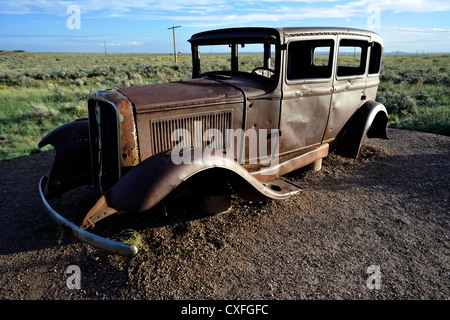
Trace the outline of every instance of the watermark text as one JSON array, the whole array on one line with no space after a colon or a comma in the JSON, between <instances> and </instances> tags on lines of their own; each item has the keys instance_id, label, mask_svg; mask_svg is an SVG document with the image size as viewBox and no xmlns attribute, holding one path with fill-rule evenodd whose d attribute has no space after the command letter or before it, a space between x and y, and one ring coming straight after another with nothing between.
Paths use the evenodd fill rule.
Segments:
<instances>
[{"instance_id":1,"label":"watermark text","mask_svg":"<svg viewBox=\"0 0 450 320\"><path fill-rule=\"evenodd\" d=\"M66 25L69 30L80 29L81 29L81 10L79 6L77 5L71 5L67 7L66 13L71 15L67 18L66 23Z\"/></svg>"},{"instance_id":2,"label":"watermark text","mask_svg":"<svg viewBox=\"0 0 450 320\"><path fill-rule=\"evenodd\" d=\"M66 282L68 289L81 289L81 272L80 268L76 265L71 265L66 269L66 274L69 275Z\"/></svg>"},{"instance_id":3,"label":"watermark text","mask_svg":"<svg viewBox=\"0 0 450 320\"><path fill-rule=\"evenodd\" d=\"M377 265L372 265L367 268L367 273L370 275L367 280L366 283L367 288L371 290L376 289L376 290L381 289L381 270L379 266Z\"/></svg>"}]
</instances>

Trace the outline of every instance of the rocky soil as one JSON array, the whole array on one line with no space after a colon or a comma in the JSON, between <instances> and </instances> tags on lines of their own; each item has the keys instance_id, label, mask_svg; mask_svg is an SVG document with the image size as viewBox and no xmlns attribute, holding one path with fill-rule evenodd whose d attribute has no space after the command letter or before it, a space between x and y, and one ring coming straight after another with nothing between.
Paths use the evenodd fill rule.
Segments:
<instances>
[{"instance_id":1,"label":"rocky soil","mask_svg":"<svg viewBox=\"0 0 450 320\"><path fill-rule=\"evenodd\" d=\"M159 206L145 214L110 217L99 223L98 231L118 239L128 233L123 230L134 229L140 245L139 255L131 258L109 255L78 241L55 225L41 207L37 185L41 176L47 174L54 157L53 150L0 163L0 299L91 300L110 299L151 299L155 300L178 299L267 299L288 300L311 299L446 299L450 298L449 281L450 137L417 132L389 129L390 140L366 139L360 159L352 160L332 154L324 160L321 172L299 171L289 174L287 178L302 186L303 191L288 200L251 204L234 196L232 208L228 212L212 215L202 214L187 204L176 209ZM92 206L95 200L89 187L83 187L64 195L62 199L52 201L52 206L61 213L76 220ZM72 265L78 266L81 272L81 289L69 289L67 269ZM376 282L367 281L376 274L367 269L371 266L378 268L379 289L371 289Z\"/></svg>"}]
</instances>

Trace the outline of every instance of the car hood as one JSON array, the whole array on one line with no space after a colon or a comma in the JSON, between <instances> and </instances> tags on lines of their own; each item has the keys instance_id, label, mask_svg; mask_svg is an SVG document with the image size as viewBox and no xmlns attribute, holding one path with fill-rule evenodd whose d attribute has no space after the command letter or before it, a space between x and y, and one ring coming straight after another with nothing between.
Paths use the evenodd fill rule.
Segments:
<instances>
[{"instance_id":1,"label":"car hood","mask_svg":"<svg viewBox=\"0 0 450 320\"><path fill-rule=\"evenodd\" d=\"M182 108L213 103L228 102L235 100L242 101L243 97L242 89L246 92L247 96L251 96L260 95L266 93L265 86L257 82L247 81L236 79L224 81L218 81L206 78L201 78L184 81L145 85L122 88L116 89L131 101L135 107L136 113L142 113L156 111L166 109Z\"/></svg>"}]
</instances>

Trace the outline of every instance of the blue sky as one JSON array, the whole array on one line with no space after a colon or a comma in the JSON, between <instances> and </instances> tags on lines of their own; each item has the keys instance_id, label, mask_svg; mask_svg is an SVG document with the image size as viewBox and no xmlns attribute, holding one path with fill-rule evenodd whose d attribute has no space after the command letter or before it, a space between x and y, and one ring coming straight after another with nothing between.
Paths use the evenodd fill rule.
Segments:
<instances>
[{"instance_id":1,"label":"blue sky","mask_svg":"<svg viewBox=\"0 0 450 320\"><path fill-rule=\"evenodd\" d=\"M325 0L321 1L303 0L284 1L280 0L264 0L260 1L246 0L233 1L215 0L138 0L127 2L119 0L73 1L27 0L0 0L0 48L9 50L20 49L32 51L93 52L103 52L105 42L108 52L135 52L168 53L173 51L172 31L167 29L173 25L182 27L176 29L177 43L177 52L190 52L190 47L187 41L193 33L213 29L246 26L276 27L307 26L327 26L352 27L372 30L378 33L385 39L385 51L426 52L450 52L450 0L423 1L419 0L371 0L349 1ZM79 9L79 15L73 9L72 5Z\"/></svg>"}]
</instances>

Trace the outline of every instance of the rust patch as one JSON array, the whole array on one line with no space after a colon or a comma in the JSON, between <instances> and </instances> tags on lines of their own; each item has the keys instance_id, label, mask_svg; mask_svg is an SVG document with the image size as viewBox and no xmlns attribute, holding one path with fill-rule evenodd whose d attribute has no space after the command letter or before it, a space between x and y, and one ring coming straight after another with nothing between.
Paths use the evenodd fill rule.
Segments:
<instances>
[{"instance_id":1,"label":"rust patch","mask_svg":"<svg viewBox=\"0 0 450 320\"><path fill-rule=\"evenodd\" d=\"M113 91L107 94L109 99L113 101L118 109L119 115L120 144L121 146L120 151L121 167L131 167L139 164L139 156L137 142L137 135L132 104L126 97L119 92Z\"/></svg>"}]
</instances>

